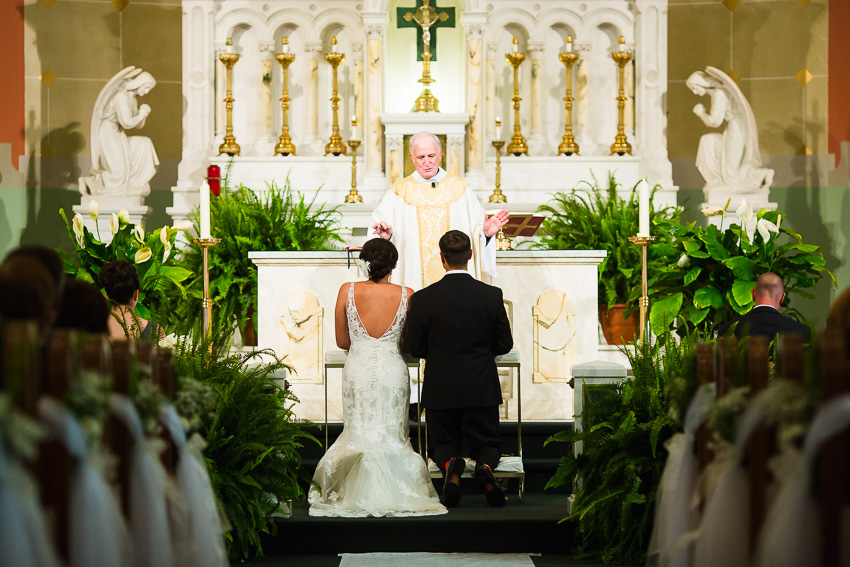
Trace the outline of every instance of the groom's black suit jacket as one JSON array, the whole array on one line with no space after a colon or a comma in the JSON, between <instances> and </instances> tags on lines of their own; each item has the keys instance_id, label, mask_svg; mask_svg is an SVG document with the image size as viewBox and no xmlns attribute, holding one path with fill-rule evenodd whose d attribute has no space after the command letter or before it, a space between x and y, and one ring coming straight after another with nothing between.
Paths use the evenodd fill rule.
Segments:
<instances>
[{"instance_id":1,"label":"groom's black suit jacket","mask_svg":"<svg viewBox=\"0 0 850 567\"><path fill-rule=\"evenodd\" d=\"M433 409L470 408L497 406L503 401L494 356L509 352L513 345L511 330L503 302L501 289L477 281L469 274L459 273L446 275L439 281L414 294L411 299L404 346L411 355L426 359L421 403L423 407Z\"/></svg>"}]
</instances>

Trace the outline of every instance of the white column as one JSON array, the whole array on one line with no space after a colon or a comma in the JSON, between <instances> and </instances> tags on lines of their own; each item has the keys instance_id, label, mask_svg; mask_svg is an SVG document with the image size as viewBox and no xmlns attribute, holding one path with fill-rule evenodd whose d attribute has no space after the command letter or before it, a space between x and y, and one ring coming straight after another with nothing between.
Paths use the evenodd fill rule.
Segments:
<instances>
[{"instance_id":1,"label":"white column","mask_svg":"<svg viewBox=\"0 0 850 567\"><path fill-rule=\"evenodd\" d=\"M389 184L391 185L400 179L403 173L402 165L403 152L402 154L403 136L399 135L386 135L387 169L387 175Z\"/></svg>"},{"instance_id":2,"label":"white column","mask_svg":"<svg viewBox=\"0 0 850 567\"><path fill-rule=\"evenodd\" d=\"M677 188L673 184L671 163L668 156L665 134L667 123L665 103L667 90L667 57L668 53L667 36L668 31L667 12L668 0L636 0L635 64L635 96L636 102L635 133L641 157L641 175L648 177L650 184L660 183L664 189L655 197L675 206Z\"/></svg>"},{"instance_id":3,"label":"white column","mask_svg":"<svg viewBox=\"0 0 850 567\"><path fill-rule=\"evenodd\" d=\"M355 41L352 45L353 73L353 103L351 106L354 115L357 119L358 129L358 137L363 139L364 99L364 48L363 44ZM347 116L343 122L345 126L345 131L349 133L350 123L351 116ZM349 137L347 134L344 139Z\"/></svg>"},{"instance_id":4,"label":"white column","mask_svg":"<svg viewBox=\"0 0 850 567\"><path fill-rule=\"evenodd\" d=\"M368 14L364 14L363 19L367 34L366 57L366 94L365 117L363 126L364 134L363 154L365 159L366 175L364 179L364 190L369 191L378 191L386 189L388 177L391 183L394 179L390 167L385 176L382 166L383 127L380 116L382 111L383 79L382 51L387 17L386 11Z\"/></svg>"},{"instance_id":5,"label":"white column","mask_svg":"<svg viewBox=\"0 0 850 567\"><path fill-rule=\"evenodd\" d=\"M543 102L543 89L547 87L543 80L543 76L541 59L544 51L545 43L538 40L530 40L526 43L531 66L531 126L530 135L528 139L530 155L552 155L557 151L543 148L544 143L543 130L543 118L546 114Z\"/></svg>"},{"instance_id":6,"label":"white column","mask_svg":"<svg viewBox=\"0 0 850 567\"><path fill-rule=\"evenodd\" d=\"M499 105L496 96L496 63L498 46L498 42L488 42L486 48L486 67L485 80L486 84L485 101L485 126L488 139L494 139L495 135L495 119L499 112ZM504 116L503 120L504 127Z\"/></svg>"},{"instance_id":7,"label":"white column","mask_svg":"<svg viewBox=\"0 0 850 567\"><path fill-rule=\"evenodd\" d=\"M299 151L299 155L323 155L323 145L319 136L318 127L319 120L318 116L319 92L318 84L319 80L319 59L321 55L322 45L320 41L311 41L304 44L305 64L304 68L305 90L305 97L307 112L305 139L305 144L309 149L309 153Z\"/></svg>"},{"instance_id":8,"label":"white column","mask_svg":"<svg viewBox=\"0 0 850 567\"><path fill-rule=\"evenodd\" d=\"M464 168L464 152L465 140L463 135L447 135L448 157L447 164L448 172L459 176L463 176Z\"/></svg>"},{"instance_id":9,"label":"white column","mask_svg":"<svg viewBox=\"0 0 850 567\"><path fill-rule=\"evenodd\" d=\"M178 166L178 177L176 186L172 187L173 204L165 210L176 223L186 220L192 207L197 204L198 196L197 188L202 181L214 138L214 79L217 60L214 48L214 14L215 2L211 0L183 0L182 5L182 94L185 106L182 122L183 140L182 159Z\"/></svg>"},{"instance_id":10,"label":"white column","mask_svg":"<svg viewBox=\"0 0 850 567\"><path fill-rule=\"evenodd\" d=\"M474 189L482 188L486 183L484 169L485 120L484 103L484 91L483 87L485 56L483 38L484 27L487 17L487 12L463 12L461 20L465 29L467 40L467 106L466 111L470 116L467 131L466 181Z\"/></svg>"},{"instance_id":11,"label":"white column","mask_svg":"<svg viewBox=\"0 0 850 567\"><path fill-rule=\"evenodd\" d=\"M588 73L589 63L588 59L590 55L591 47L589 43L581 43L575 42L574 49L579 53L579 61L573 70L575 77L573 93L574 102L573 113L573 132L584 156L594 155L595 141L591 130L589 110L589 91Z\"/></svg>"},{"instance_id":12,"label":"white column","mask_svg":"<svg viewBox=\"0 0 850 567\"><path fill-rule=\"evenodd\" d=\"M254 153L259 156L269 156L274 155L274 147L277 141L273 126L273 112L280 108L279 99L274 97L272 91L272 75L274 66L279 66L274 57L276 44L272 41L264 41L259 44L261 59L262 78L261 95L261 126Z\"/></svg>"}]
</instances>

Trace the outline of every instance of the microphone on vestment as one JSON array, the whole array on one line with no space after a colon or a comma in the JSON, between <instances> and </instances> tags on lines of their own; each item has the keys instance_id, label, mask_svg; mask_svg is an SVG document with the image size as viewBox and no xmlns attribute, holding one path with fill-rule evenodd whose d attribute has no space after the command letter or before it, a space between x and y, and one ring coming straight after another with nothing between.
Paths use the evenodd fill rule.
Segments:
<instances>
[{"instance_id":1,"label":"microphone on vestment","mask_svg":"<svg viewBox=\"0 0 850 567\"><path fill-rule=\"evenodd\" d=\"M436 186L436 182L433 182L432 180L431 184L432 188L435 188Z\"/></svg>"}]
</instances>

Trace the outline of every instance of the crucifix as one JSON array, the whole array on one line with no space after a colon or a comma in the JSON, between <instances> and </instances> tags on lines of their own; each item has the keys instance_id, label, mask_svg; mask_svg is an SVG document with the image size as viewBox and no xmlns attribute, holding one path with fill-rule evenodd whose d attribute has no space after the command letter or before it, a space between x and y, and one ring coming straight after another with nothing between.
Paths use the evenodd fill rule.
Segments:
<instances>
[{"instance_id":1,"label":"crucifix","mask_svg":"<svg viewBox=\"0 0 850 567\"><path fill-rule=\"evenodd\" d=\"M437 8L430 5L430 0L422 0L416 10L403 12L404 8L398 8L399 22L399 27L409 27L416 26L422 29L422 33L417 42L421 47L421 59L423 63L423 77L417 81L423 83L424 89L414 104L413 112L439 112L438 105L439 101L430 93L430 84L434 82L430 75L430 61L435 58L431 52L431 29L434 28L434 40L436 44L436 29L441 22L450 27L454 25L454 8L448 9L451 13L447 11L439 12ZM407 25L402 24L401 20L406 21Z\"/></svg>"}]
</instances>

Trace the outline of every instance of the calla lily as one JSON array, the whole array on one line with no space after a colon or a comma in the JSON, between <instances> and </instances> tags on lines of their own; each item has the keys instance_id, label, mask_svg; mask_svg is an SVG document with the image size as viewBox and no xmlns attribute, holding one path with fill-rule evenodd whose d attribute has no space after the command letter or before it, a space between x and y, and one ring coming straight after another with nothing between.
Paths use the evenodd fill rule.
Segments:
<instances>
[{"instance_id":1,"label":"calla lily","mask_svg":"<svg viewBox=\"0 0 850 567\"><path fill-rule=\"evenodd\" d=\"M99 214L99 206L96 200L92 200L89 205L88 212L92 219L96 222Z\"/></svg>"},{"instance_id":2,"label":"calla lily","mask_svg":"<svg viewBox=\"0 0 850 567\"><path fill-rule=\"evenodd\" d=\"M134 236L138 242L143 243L145 238L144 228L140 225L135 225L134 228Z\"/></svg>"},{"instance_id":3,"label":"calla lily","mask_svg":"<svg viewBox=\"0 0 850 567\"><path fill-rule=\"evenodd\" d=\"M83 219L79 213L73 217L72 224L72 228L75 235L77 241L81 248L85 248L84 231Z\"/></svg>"},{"instance_id":4,"label":"calla lily","mask_svg":"<svg viewBox=\"0 0 850 567\"><path fill-rule=\"evenodd\" d=\"M162 264L165 264L170 255L172 248L170 244L171 243L166 243L164 248L164 252L162 262Z\"/></svg>"},{"instance_id":5,"label":"calla lily","mask_svg":"<svg viewBox=\"0 0 850 567\"><path fill-rule=\"evenodd\" d=\"M677 267L681 268L685 267L689 262L690 261L689 257L685 254L683 254L677 262Z\"/></svg>"},{"instance_id":6,"label":"calla lily","mask_svg":"<svg viewBox=\"0 0 850 567\"><path fill-rule=\"evenodd\" d=\"M125 224L130 224L130 220L129 211L125 208L118 211L117 215L118 215L120 221Z\"/></svg>"},{"instance_id":7,"label":"calla lily","mask_svg":"<svg viewBox=\"0 0 850 567\"><path fill-rule=\"evenodd\" d=\"M118 216L116 213L112 213L110 217L110 231L113 236L117 233L120 227L120 224Z\"/></svg>"},{"instance_id":8,"label":"calla lily","mask_svg":"<svg viewBox=\"0 0 850 567\"><path fill-rule=\"evenodd\" d=\"M776 225L777 231L778 232L781 223L782 217L782 215L780 214L777 219Z\"/></svg>"},{"instance_id":9,"label":"calla lily","mask_svg":"<svg viewBox=\"0 0 850 567\"><path fill-rule=\"evenodd\" d=\"M763 218L758 221L757 225L757 229L759 233L762 237L765 242L770 241L770 232L777 234L779 233L778 227L773 223Z\"/></svg>"},{"instance_id":10,"label":"calla lily","mask_svg":"<svg viewBox=\"0 0 850 567\"><path fill-rule=\"evenodd\" d=\"M172 230L179 231L187 231L192 229L194 227L190 221L182 221L172 226Z\"/></svg>"},{"instance_id":11,"label":"calla lily","mask_svg":"<svg viewBox=\"0 0 850 567\"><path fill-rule=\"evenodd\" d=\"M710 217L714 216L721 215L725 218L727 215L725 208L707 206L701 209L701 211L706 217Z\"/></svg>"},{"instance_id":12,"label":"calla lily","mask_svg":"<svg viewBox=\"0 0 850 567\"><path fill-rule=\"evenodd\" d=\"M163 226L160 232L160 240L164 246L168 247L169 245L169 227L167 226Z\"/></svg>"},{"instance_id":13,"label":"calla lily","mask_svg":"<svg viewBox=\"0 0 850 567\"><path fill-rule=\"evenodd\" d=\"M134 257L134 262L138 264L146 262L151 258L152 254L151 250L148 246L138 250Z\"/></svg>"}]
</instances>

